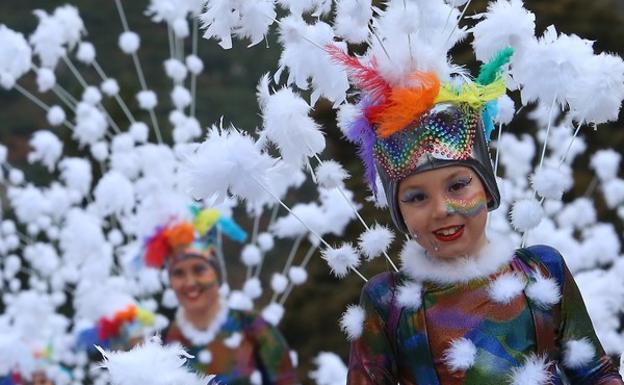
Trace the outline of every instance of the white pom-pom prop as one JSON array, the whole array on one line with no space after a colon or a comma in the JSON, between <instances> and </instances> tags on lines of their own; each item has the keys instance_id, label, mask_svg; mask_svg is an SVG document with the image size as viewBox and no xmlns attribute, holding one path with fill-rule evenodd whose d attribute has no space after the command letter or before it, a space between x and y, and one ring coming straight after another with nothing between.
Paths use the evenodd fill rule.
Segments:
<instances>
[{"instance_id":1,"label":"white pom-pom prop","mask_svg":"<svg viewBox=\"0 0 624 385\"><path fill-rule=\"evenodd\" d=\"M50 171L54 170L57 162L62 155L63 149L63 143L58 137L51 132L42 130L34 133L32 138L30 141L30 145L33 150L28 155L28 162L33 163L39 161Z\"/></svg>"},{"instance_id":2,"label":"white pom-pom prop","mask_svg":"<svg viewBox=\"0 0 624 385\"><path fill-rule=\"evenodd\" d=\"M361 234L359 238L359 249L365 257L367 261L369 261L381 255L387 251L394 239L394 233L385 226L376 224Z\"/></svg>"},{"instance_id":3,"label":"white pom-pom prop","mask_svg":"<svg viewBox=\"0 0 624 385\"><path fill-rule=\"evenodd\" d=\"M342 187L344 184L344 180L350 178L348 173L338 162L331 160L327 160L329 161L324 161L319 164L316 169L315 172L317 179L318 184L322 187L327 188L331 188Z\"/></svg>"},{"instance_id":4,"label":"white pom-pom prop","mask_svg":"<svg viewBox=\"0 0 624 385\"><path fill-rule=\"evenodd\" d=\"M247 280L246 280L243 286L243 291L248 297L252 299L256 299L260 297L263 292L261 283L259 279L255 277L253 277Z\"/></svg>"},{"instance_id":5,"label":"white pom-pom prop","mask_svg":"<svg viewBox=\"0 0 624 385\"><path fill-rule=\"evenodd\" d=\"M444 353L443 359L445 363L452 372L466 371L474 365L477 354L477 349L473 342L466 338L460 338L451 342L451 345Z\"/></svg>"},{"instance_id":6,"label":"white pom-pom prop","mask_svg":"<svg viewBox=\"0 0 624 385\"><path fill-rule=\"evenodd\" d=\"M284 292L287 288L289 282L287 277L282 274L278 273L274 273L272 276L271 281L271 287L274 292L280 294Z\"/></svg>"},{"instance_id":7,"label":"white pom-pom prop","mask_svg":"<svg viewBox=\"0 0 624 385\"><path fill-rule=\"evenodd\" d=\"M1 85L6 89L11 89L17 80L31 69L32 64L31 60L32 54L31 48L22 34L13 31L4 25L0 25L0 79L2 79Z\"/></svg>"},{"instance_id":8,"label":"white pom-pom prop","mask_svg":"<svg viewBox=\"0 0 624 385\"><path fill-rule=\"evenodd\" d=\"M56 105L51 107L48 111L46 116L49 124L54 127L59 126L64 123L66 119L66 115L63 109L59 106Z\"/></svg>"},{"instance_id":9,"label":"white pom-pom prop","mask_svg":"<svg viewBox=\"0 0 624 385\"><path fill-rule=\"evenodd\" d=\"M248 267L257 266L261 262L262 258L262 254L260 250L256 245L248 244L243 249L241 253L241 258L243 263Z\"/></svg>"},{"instance_id":10,"label":"white pom-pom prop","mask_svg":"<svg viewBox=\"0 0 624 385\"><path fill-rule=\"evenodd\" d=\"M48 91L53 88L56 84L56 77L54 73L51 69L43 67L37 70L37 77L36 81L37 81L38 90L40 93L44 93Z\"/></svg>"},{"instance_id":11,"label":"white pom-pom prop","mask_svg":"<svg viewBox=\"0 0 624 385\"><path fill-rule=\"evenodd\" d=\"M543 209L538 201L534 199L525 199L514 202L511 213L511 222L513 227L520 232L525 232L534 228L541 222L544 214Z\"/></svg>"},{"instance_id":12,"label":"white pom-pom prop","mask_svg":"<svg viewBox=\"0 0 624 385\"><path fill-rule=\"evenodd\" d=\"M298 266L292 266L288 271L288 276L291 281L294 285L302 285L307 280L308 274L304 267Z\"/></svg>"},{"instance_id":13,"label":"white pom-pom prop","mask_svg":"<svg viewBox=\"0 0 624 385\"><path fill-rule=\"evenodd\" d=\"M277 326L283 317L284 313L284 309L282 305L278 304L279 303L272 302L268 306L264 308L261 314L264 319L272 325Z\"/></svg>"},{"instance_id":14,"label":"white pom-pom prop","mask_svg":"<svg viewBox=\"0 0 624 385\"><path fill-rule=\"evenodd\" d=\"M119 85L115 79L108 78L101 83L100 88L104 94L110 97L117 95L119 93L120 89Z\"/></svg>"},{"instance_id":15,"label":"white pom-pom prop","mask_svg":"<svg viewBox=\"0 0 624 385\"><path fill-rule=\"evenodd\" d=\"M267 232L265 232L258 235L258 239L257 240L258 246L262 252L266 252L274 248L274 240L273 235Z\"/></svg>"},{"instance_id":16,"label":"white pom-pom prop","mask_svg":"<svg viewBox=\"0 0 624 385\"><path fill-rule=\"evenodd\" d=\"M343 331L347 336L347 339L350 341L357 339L362 335L363 330L363 326L365 319L365 310L361 306L355 305L350 305L347 309L343 314L340 320L340 326Z\"/></svg>"},{"instance_id":17,"label":"white pom-pom prop","mask_svg":"<svg viewBox=\"0 0 624 385\"><path fill-rule=\"evenodd\" d=\"M155 108L158 102L155 92L148 90L144 90L137 93L136 97L138 102L141 109L147 110L151 110Z\"/></svg>"},{"instance_id":18,"label":"white pom-pom prop","mask_svg":"<svg viewBox=\"0 0 624 385\"><path fill-rule=\"evenodd\" d=\"M357 252L353 246L348 243L344 243L340 248L327 248L322 251L322 256L327 262L331 270L332 274L339 278L344 278L351 269L355 269L359 266L361 261Z\"/></svg>"},{"instance_id":19,"label":"white pom-pom prop","mask_svg":"<svg viewBox=\"0 0 624 385\"><path fill-rule=\"evenodd\" d=\"M126 31L121 34L119 38L118 44L120 48L123 52L127 54L131 54L136 53L140 46L140 39L139 35L134 32L130 31Z\"/></svg>"},{"instance_id":20,"label":"white pom-pom prop","mask_svg":"<svg viewBox=\"0 0 624 385\"><path fill-rule=\"evenodd\" d=\"M601 182L605 182L614 178L617 176L622 156L620 153L611 149L599 150L591 157L590 166L596 173Z\"/></svg>"},{"instance_id":21,"label":"white pom-pom prop","mask_svg":"<svg viewBox=\"0 0 624 385\"><path fill-rule=\"evenodd\" d=\"M93 63L96 57L96 52L95 48L92 43L86 42L81 42L78 47L77 53L76 54L76 58L83 63L89 65Z\"/></svg>"},{"instance_id":22,"label":"white pom-pom prop","mask_svg":"<svg viewBox=\"0 0 624 385\"><path fill-rule=\"evenodd\" d=\"M198 56L194 55L190 55L186 57L185 63L188 69L192 74L197 75L201 74L204 68L204 66L203 62Z\"/></svg>"},{"instance_id":23,"label":"white pom-pom prop","mask_svg":"<svg viewBox=\"0 0 624 385\"><path fill-rule=\"evenodd\" d=\"M547 167L540 168L531 177L531 183L536 192L542 197L548 199L560 200L562 197L564 192L572 186L572 180L559 169Z\"/></svg>"}]
</instances>

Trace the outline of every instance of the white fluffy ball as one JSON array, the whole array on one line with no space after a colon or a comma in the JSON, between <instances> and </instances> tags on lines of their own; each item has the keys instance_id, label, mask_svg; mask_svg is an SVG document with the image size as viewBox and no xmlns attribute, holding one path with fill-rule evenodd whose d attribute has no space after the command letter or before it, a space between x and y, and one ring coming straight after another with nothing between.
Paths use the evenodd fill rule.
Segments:
<instances>
[{"instance_id":1,"label":"white fluffy ball","mask_svg":"<svg viewBox=\"0 0 624 385\"><path fill-rule=\"evenodd\" d=\"M525 199L514 202L511 213L511 222L513 227L518 231L525 232L534 228L540 223L544 215L544 213L540 203L534 199Z\"/></svg>"}]
</instances>

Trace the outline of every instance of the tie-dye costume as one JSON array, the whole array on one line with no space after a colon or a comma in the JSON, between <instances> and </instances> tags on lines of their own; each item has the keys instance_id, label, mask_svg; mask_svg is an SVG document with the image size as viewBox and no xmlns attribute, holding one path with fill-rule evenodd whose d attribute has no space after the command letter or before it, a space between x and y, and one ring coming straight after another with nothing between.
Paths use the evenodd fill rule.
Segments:
<instances>
[{"instance_id":1,"label":"tie-dye costume","mask_svg":"<svg viewBox=\"0 0 624 385\"><path fill-rule=\"evenodd\" d=\"M421 296L420 306L411 307L399 304L399 289L414 281L413 276L405 267L401 273L383 273L370 280L362 292L361 302L365 315L362 335L351 343L348 385L384 384L435 385L493 385L514 384L531 385L544 383L516 375L528 361L541 361L536 357L543 357L552 384L577 384L611 385L624 384L611 361L604 352L596 335L579 291L562 258L556 250L545 246L535 246L517 251L512 259L493 265L501 267L496 272L462 282L442 284L422 280L422 290L413 294ZM496 279L511 273L526 285L519 288L518 294L505 303L493 300L491 288ZM549 307L531 297L531 283L549 277L561 291ZM461 338L474 348L473 359L462 369L453 368L449 361L449 348ZM575 343L583 348L573 351ZM471 353L462 352L456 356L465 356Z\"/></svg>"},{"instance_id":2,"label":"tie-dye costume","mask_svg":"<svg viewBox=\"0 0 624 385\"><path fill-rule=\"evenodd\" d=\"M253 374L257 371L261 375L262 385L291 385L298 384L296 372L291 361L288 348L284 339L277 329L255 314L248 312L230 310L226 320L215 337L208 345L194 346L182 333L174 321L165 337L167 343L180 342L194 358L190 362L190 366L200 373L215 374L217 383L231 385L249 385ZM201 363L199 359L201 350L208 350L212 358L208 364ZM238 333L242 337L239 344L233 344L227 340Z\"/></svg>"}]
</instances>

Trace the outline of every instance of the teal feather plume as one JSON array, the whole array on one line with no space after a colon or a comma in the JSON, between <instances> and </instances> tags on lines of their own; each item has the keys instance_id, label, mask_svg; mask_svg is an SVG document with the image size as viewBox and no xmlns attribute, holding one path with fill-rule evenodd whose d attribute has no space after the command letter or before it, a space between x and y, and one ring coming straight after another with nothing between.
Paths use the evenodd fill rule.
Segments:
<instances>
[{"instance_id":1,"label":"teal feather plume","mask_svg":"<svg viewBox=\"0 0 624 385\"><path fill-rule=\"evenodd\" d=\"M477 77L476 82L481 85L485 86L494 82L498 77L502 67L509 62L511 58L514 53L514 48L508 47L499 51L489 62L482 65L479 76Z\"/></svg>"}]
</instances>

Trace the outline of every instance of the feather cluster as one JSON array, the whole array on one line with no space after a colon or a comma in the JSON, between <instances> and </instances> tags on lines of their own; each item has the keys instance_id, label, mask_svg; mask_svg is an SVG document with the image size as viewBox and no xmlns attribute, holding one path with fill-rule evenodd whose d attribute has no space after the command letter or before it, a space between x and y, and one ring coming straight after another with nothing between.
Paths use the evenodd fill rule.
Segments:
<instances>
[{"instance_id":1,"label":"feather cluster","mask_svg":"<svg viewBox=\"0 0 624 385\"><path fill-rule=\"evenodd\" d=\"M343 314L340 320L340 324L341 328L347 335L348 340L351 341L359 338L362 334L363 330L363 326L365 319L365 310L361 306L355 305L350 305L347 309Z\"/></svg>"},{"instance_id":2,"label":"feather cluster","mask_svg":"<svg viewBox=\"0 0 624 385\"><path fill-rule=\"evenodd\" d=\"M377 224L370 228L360 235L358 245L361 252L365 257L367 261L369 261L381 255L388 250L395 237L393 232L385 226Z\"/></svg>"},{"instance_id":3,"label":"feather cluster","mask_svg":"<svg viewBox=\"0 0 624 385\"><path fill-rule=\"evenodd\" d=\"M0 86L6 89L11 89L17 80L23 75L29 71L32 65L31 61L32 51L23 35L12 30L3 25L0 25Z\"/></svg>"},{"instance_id":4,"label":"feather cluster","mask_svg":"<svg viewBox=\"0 0 624 385\"><path fill-rule=\"evenodd\" d=\"M327 248L322 251L322 256L327 262L332 272L336 277L341 278L345 277L349 271L349 270L357 268L361 262L358 254L351 244L345 243L339 248Z\"/></svg>"}]
</instances>

